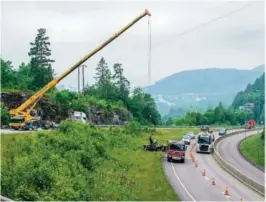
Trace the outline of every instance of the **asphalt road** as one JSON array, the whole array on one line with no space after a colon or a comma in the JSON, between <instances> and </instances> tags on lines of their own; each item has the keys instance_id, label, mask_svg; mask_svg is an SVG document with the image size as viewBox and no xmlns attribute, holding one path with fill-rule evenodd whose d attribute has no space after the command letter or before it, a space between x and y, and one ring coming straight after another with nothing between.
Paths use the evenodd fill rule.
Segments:
<instances>
[{"instance_id":1,"label":"asphalt road","mask_svg":"<svg viewBox=\"0 0 266 202\"><path fill-rule=\"evenodd\" d=\"M220 142L218 146L218 150L221 156L228 162L247 176L253 179L259 183L263 185L264 185L265 181L265 173L254 166L252 165L242 157L238 150L238 145L241 140L245 138L245 134L243 132L242 134L236 135L226 138L222 141ZM250 132L247 131L246 136L256 135L257 133L256 131Z\"/></svg>"},{"instance_id":2,"label":"asphalt road","mask_svg":"<svg viewBox=\"0 0 266 202\"><path fill-rule=\"evenodd\" d=\"M36 132L31 130L26 130L22 131L24 130L20 130L6 129L0 129L0 133L1 135L10 134L18 134L16 133L20 134L25 133L29 133ZM44 130L40 128L39 127L38 131L40 130Z\"/></svg>"},{"instance_id":3,"label":"asphalt road","mask_svg":"<svg viewBox=\"0 0 266 202\"><path fill-rule=\"evenodd\" d=\"M195 158L198 163L197 169L189 156L189 151L191 146L189 146L186 152L186 161L184 164L179 162L173 163L167 162L166 157L163 162L164 170L166 176L169 182L181 200L186 201L240 201L241 199L244 201L265 201L262 197L252 190L247 187L221 168L218 165L210 154L197 154L194 147L193 154ZM228 188L229 196L224 195L224 192L227 185ZM202 171L204 168L206 171L206 176L202 176ZM216 185L212 185L212 178L215 178Z\"/></svg>"}]
</instances>

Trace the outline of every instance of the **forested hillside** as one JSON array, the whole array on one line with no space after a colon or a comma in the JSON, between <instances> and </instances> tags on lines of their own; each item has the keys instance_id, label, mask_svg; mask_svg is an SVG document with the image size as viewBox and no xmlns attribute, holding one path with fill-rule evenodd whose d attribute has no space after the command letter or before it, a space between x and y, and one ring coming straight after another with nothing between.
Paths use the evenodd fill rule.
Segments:
<instances>
[{"instance_id":1,"label":"forested hillside","mask_svg":"<svg viewBox=\"0 0 266 202\"><path fill-rule=\"evenodd\" d=\"M156 108L154 100L149 94L142 92L140 88L134 88L132 96L129 95L130 90L130 83L123 73L123 66L119 62L112 65L114 74L111 73L110 66L102 57L96 68L96 76L95 74L96 83L91 86L87 86L82 94L66 91L58 91L54 86L46 95L49 103L57 109L52 112L45 117L55 119L54 114L61 116L64 118L68 116L68 110L79 110L85 112L88 116L92 114L101 114L104 120L107 117L119 116L120 120L128 121L133 119L143 124L152 123L157 125L160 121L160 115ZM45 29L38 29L37 35L32 43L30 43L31 47L28 53L30 60L29 64L24 62L17 68L13 66L11 61L6 61L1 57L1 93L12 93L24 94L26 92L28 96L23 96L22 100L16 100L17 105L11 107L17 107L27 99L31 95L43 87L54 78L54 70L52 67L53 62L49 39ZM2 120L5 124L8 120L8 115L9 105L13 100L6 100L1 106ZM128 118L128 112L131 114L132 118ZM108 122L102 121L105 123L112 124ZM42 106L36 106L42 109Z\"/></svg>"},{"instance_id":2,"label":"forested hillside","mask_svg":"<svg viewBox=\"0 0 266 202\"><path fill-rule=\"evenodd\" d=\"M264 117L265 97L265 73L263 73L260 77L256 79L254 83L250 84L249 83L245 89L245 90L239 92L236 96L232 104L233 108L238 109L246 110L247 111L252 111L254 115L254 118L258 121L264 121Z\"/></svg>"}]
</instances>

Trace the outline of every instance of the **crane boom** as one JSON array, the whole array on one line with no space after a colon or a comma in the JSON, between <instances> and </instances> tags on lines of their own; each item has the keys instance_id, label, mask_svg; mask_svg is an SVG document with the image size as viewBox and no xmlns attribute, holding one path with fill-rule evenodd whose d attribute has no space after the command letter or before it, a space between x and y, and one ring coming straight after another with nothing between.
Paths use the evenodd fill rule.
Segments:
<instances>
[{"instance_id":1,"label":"crane boom","mask_svg":"<svg viewBox=\"0 0 266 202\"><path fill-rule=\"evenodd\" d=\"M131 27L140 20L147 15L151 17L151 15L147 9L141 14L132 21L125 26L118 32L116 33L112 36L106 41L100 45L95 49L87 54L83 57L76 63L67 70L60 76L56 78L51 81L40 90L32 96L17 108L10 111L11 116L28 116L30 111L26 112L22 112L31 105L38 101L45 93L57 84L64 78L72 72L83 63L95 54L105 47L124 32Z\"/></svg>"}]
</instances>

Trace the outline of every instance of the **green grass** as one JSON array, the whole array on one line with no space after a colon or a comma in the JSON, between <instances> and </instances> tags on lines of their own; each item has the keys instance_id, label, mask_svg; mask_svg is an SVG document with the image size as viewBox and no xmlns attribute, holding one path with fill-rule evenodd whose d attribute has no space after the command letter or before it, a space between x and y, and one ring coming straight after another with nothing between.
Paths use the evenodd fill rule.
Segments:
<instances>
[{"instance_id":1,"label":"green grass","mask_svg":"<svg viewBox=\"0 0 266 202\"><path fill-rule=\"evenodd\" d=\"M263 139L261 139L261 135L259 134L249 137L240 143L240 147L241 153L247 158L254 163L264 168L265 154L265 149L264 151L265 144Z\"/></svg>"},{"instance_id":2,"label":"green grass","mask_svg":"<svg viewBox=\"0 0 266 202\"><path fill-rule=\"evenodd\" d=\"M41 136L35 133L31 134L13 135L2 135L2 142L1 155L2 159L1 166L3 165L1 172L3 178L1 187L3 196L6 193L2 186L11 186L12 183L17 186L11 187L14 193L9 192L6 196L12 199L21 200L31 199L40 200L64 200L66 196L68 200L136 200L147 201L151 200L172 201L178 201L180 200L166 180L163 170L162 160L164 152L148 152L142 150L142 145L150 143L148 139L151 133L147 132L142 132L138 135L124 134L123 129L113 129L110 132L105 129L92 129L95 134L101 133L104 134L104 142L98 141L105 149L106 158L98 157L100 159L91 159L94 161L99 160L94 170L88 170L81 168L78 160L78 156L72 159L75 169L79 169L76 173L68 174L74 171L69 168L73 166L69 163L67 159L60 159L60 154L61 150L53 148L48 149L47 142L53 142L57 141L62 143L62 140L67 140L70 136L69 132L64 134L55 131L51 132L41 132ZM55 181L51 189L40 190L29 177L33 171L27 171L25 167L30 167L32 163L36 166L38 155L42 158L42 153L51 154L51 159L45 162L39 161L44 164L44 171L49 168L53 161L58 162L59 166L50 171ZM154 134L155 138L164 143L170 139L181 139L182 135L189 131L198 131L198 129L158 129ZM80 141L86 149L86 144L75 137L81 135L82 131L78 133L74 130L71 137L77 140L72 143L68 141L66 146L75 144ZM13 182L17 179L22 179L23 176L30 179L30 186L26 180L22 186ZM9 159L15 154L14 164L11 170L7 170L7 164L10 163ZM28 148L34 152L28 155L24 155ZM12 169L20 173L13 177ZM92 184L84 181L84 177L91 180ZM88 199L84 195L84 199L82 194L88 194ZM91 139L92 143L96 139ZM86 137L82 136L79 138L86 138ZM88 133L86 130L84 135ZM43 139L42 135L46 138ZM40 193L39 196L36 192Z\"/></svg>"}]
</instances>

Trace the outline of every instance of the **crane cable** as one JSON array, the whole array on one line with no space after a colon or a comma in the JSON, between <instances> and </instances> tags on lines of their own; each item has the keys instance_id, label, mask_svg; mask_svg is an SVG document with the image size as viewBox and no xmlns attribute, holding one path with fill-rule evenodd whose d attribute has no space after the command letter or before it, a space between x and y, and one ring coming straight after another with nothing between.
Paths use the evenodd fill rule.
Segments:
<instances>
[{"instance_id":1,"label":"crane cable","mask_svg":"<svg viewBox=\"0 0 266 202\"><path fill-rule=\"evenodd\" d=\"M148 82L149 92L151 95L151 19L149 15L148 20Z\"/></svg>"},{"instance_id":2,"label":"crane cable","mask_svg":"<svg viewBox=\"0 0 266 202\"><path fill-rule=\"evenodd\" d=\"M148 83L149 93L151 97L151 19L149 15L148 20ZM150 124L151 125L152 123L152 115L150 111L148 116Z\"/></svg>"}]
</instances>

